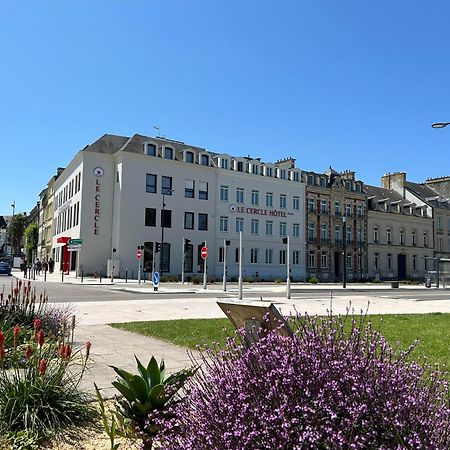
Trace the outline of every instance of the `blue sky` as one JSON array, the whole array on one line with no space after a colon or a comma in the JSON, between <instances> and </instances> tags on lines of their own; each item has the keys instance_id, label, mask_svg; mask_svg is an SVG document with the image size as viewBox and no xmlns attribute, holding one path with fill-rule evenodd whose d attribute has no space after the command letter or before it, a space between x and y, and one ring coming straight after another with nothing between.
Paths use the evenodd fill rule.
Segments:
<instances>
[{"instance_id":1,"label":"blue sky","mask_svg":"<svg viewBox=\"0 0 450 450\"><path fill-rule=\"evenodd\" d=\"M299 168L322 171L331 165L338 170L353 169L364 182L378 185L381 174L404 169L412 181L450 174L450 128L435 131L429 126L436 121L450 121L450 5L449 1L381 0L374 2L351 0L270 1L216 0L91 0L20 2L13 0L0 0L0 133L0 214L8 214L15 199L17 211L30 211L58 166L66 166L77 151L105 133L128 135L135 133L154 135L154 125L159 125L164 136L211 149L237 155L250 155L270 162L284 156L296 156Z\"/></svg>"}]
</instances>

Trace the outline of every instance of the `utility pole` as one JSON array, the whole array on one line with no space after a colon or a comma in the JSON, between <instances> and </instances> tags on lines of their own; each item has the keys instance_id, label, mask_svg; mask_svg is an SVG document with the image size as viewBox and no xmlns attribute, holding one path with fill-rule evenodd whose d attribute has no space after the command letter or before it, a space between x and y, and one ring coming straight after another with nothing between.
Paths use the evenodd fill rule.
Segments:
<instances>
[{"instance_id":1,"label":"utility pole","mask_svg":"<svg viewBox=\"0 0 450 450\"><path fill-rule=\"evenodd\" d=\"M346 246L347 242L346 231L346 216L344 216L343 219L343 233L344 237L343 242L343 287L345 290L346 286L347 269L346 254L347 250Z\"/></svg>"},{"instance_id":2,"label":"utility pole","mask_svg":"<svg viewBox=\"0 0 450 450\"><path fill-rule=\"evenodd\" d=\"M240 231L239 234L239 269L238 288L238 296L239 300L242 300L243 296L242 276L242 231Z\"/></svg>"}]
</instances>

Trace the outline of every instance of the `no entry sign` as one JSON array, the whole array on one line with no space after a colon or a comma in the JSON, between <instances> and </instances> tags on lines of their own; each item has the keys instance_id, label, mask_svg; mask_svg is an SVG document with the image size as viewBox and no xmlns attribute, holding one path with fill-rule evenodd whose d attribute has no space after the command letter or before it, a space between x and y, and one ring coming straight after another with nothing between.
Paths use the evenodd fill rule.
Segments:
<instances>
[{"instance_id":1,"label":"no entry sign","mask_svg":"<svg viewBox=\"0 0 450 450\"><path fill-rule=\"evenodd\" d=\"M203 260L207 259L208 253L208 248L205 246L204 245L201 249L201 256Z\"/></svg>"},{"instance_id":2,"label":"no entry sign","mask_svg":"<svg viewBox=\"0 0 450 450\"><path fill-rule=\"evenodd\" d=\"M138 248L136 256L138 260L140 260L142 256L142 251L139 249Z\"/></svg>"}]
</instances>

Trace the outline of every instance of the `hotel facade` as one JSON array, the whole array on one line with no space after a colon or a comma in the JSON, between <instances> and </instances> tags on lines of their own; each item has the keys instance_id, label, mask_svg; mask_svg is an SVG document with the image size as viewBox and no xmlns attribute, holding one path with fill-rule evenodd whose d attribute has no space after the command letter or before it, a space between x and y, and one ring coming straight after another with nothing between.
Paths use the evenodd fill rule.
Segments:
<instances>
[{"instance_id":1,"label":"hotel facade","mask_svg":"<svg viewBox=\"0 0 450 450\"><path fill-rule=\"evenodd\" d=\"M289 158L268 164L257 159L220 154L172 140L135 135L131 137L105 135L79 152L54 183L54 202L52 253L57 265L65 270L83 270L85 274L109 274L113 258L115 276L124 276L126 269L129 277L136 278L138 263L136 257L137 246L143 246L143 269L149 273L154 268L165 274L181 276L183 260L186 277L203 273L203 261L200 250L205 243L208 248L207 269L208 276L219 278L223 275L225 253L228 277L238 277L239 235L243 235L243 277L258 280L286 279L287 247L282 240L289 236L291 276L294 281L304 280L306 272L305 215L305 186L301 170L295 167L295 159ZM82 250L69 252L67 246L68 239L82 239ZM155 243L162 244L160 252L156 253Z\"/></svg>"}]
</instances>

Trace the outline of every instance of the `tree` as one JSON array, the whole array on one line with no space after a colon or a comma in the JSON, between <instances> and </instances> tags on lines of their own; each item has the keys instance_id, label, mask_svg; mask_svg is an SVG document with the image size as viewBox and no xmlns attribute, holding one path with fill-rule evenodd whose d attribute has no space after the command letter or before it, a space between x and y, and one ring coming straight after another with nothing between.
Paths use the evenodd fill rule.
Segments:
<instances>
[{"instance_id":1,"label":"tree","mask_svg":"<svg viewBox=\"0 0 450 450\"><path fill-rule=\"evenodd\" d=\"M37 250L39 236L39 232L38 225L35 223L28 225L24 232L26 240L26 253L27 261L31 262L33 257L33 253Z\"/></svg>"},{"instance_id":2,"label":"tree","mask_svg":"<svg viewBox=\"0 0 450 450\"><path fill-rule=\"evenodd\" d=\"M26 215L22 214L18 214L13 216L8 225L8 236L9 240L12 244L13 250L13 255L20 253L20 250L25 228L26 227L27 219Z\"/></svg>"}]
</instances>

